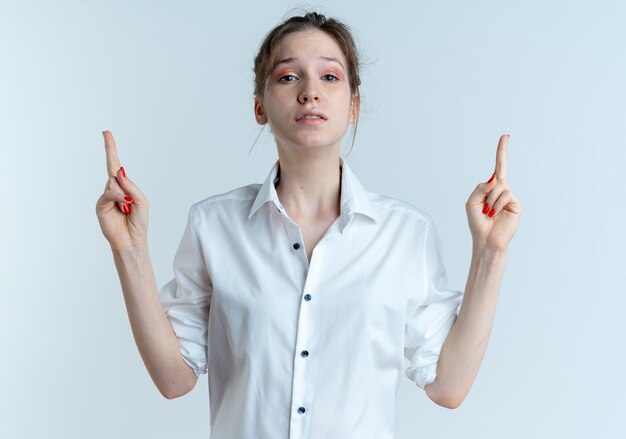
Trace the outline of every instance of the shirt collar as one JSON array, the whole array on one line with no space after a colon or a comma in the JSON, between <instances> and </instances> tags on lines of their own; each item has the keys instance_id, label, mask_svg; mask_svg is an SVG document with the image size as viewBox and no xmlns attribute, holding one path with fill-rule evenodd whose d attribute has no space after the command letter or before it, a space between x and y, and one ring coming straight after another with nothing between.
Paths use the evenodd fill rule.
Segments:
<instances>
[{"instance_id":1,"label":"shirt collar","mask_svg":"<svg viewBox=\"0 0 626 439\"><path fill-rule=\"evenodd\" d=\"M366 191L343 157L340 155L340 165L342 168L341 187L340 204L340 223L341 231L351 221L355 213L363 214L376 221L379 219L378 213L372 204ZM275 205L278 210L282 211L283 209L276 192L275 185L278 173L279 165L279 160L277 160L259 191L254 201L247 219L252 217L260 207L266 203L271 202Z\"/></svg>"}]
</instances>

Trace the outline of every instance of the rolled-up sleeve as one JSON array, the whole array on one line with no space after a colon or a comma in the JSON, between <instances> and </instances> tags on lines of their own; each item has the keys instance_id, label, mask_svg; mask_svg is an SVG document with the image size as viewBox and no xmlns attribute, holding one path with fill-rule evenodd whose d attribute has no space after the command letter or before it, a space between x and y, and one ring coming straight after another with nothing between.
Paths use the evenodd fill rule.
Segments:
<instances>
[{"instance_id":1,"label":"rolled-up sleeve","mask_svg":"<svg viewBox=\"0 0 626 439\"><path fill-rule=\"evenodd\" d=\"M410 364L406 371L407 377L416 383L422 389L435 380L437 366L442 346L460 310L463 292L449 289L447 283L447 276L443 261L443 253L441 244L435 224L430 220L426 228L422 249L422 264L421 271L423 275L423 288L408 300L407 307L405 330L405 357Z\"/></svg>"},{"instance_id":2,"label":"rolled-up sleeve","mask_svg":"<svg viewBox=\"0 0 626 439\"><path fill-rule=\"evenodd\" d=\"M197 376L207 372L207 338L209 311L212 293L212 284L207 267L195 229L194 220L194 205L189 210L187 222L183 235L173 260L174 278L164 285L159 292L160 299L164 310L178 339L182 355L184 360Z\"/></svg>"}]
</instances>

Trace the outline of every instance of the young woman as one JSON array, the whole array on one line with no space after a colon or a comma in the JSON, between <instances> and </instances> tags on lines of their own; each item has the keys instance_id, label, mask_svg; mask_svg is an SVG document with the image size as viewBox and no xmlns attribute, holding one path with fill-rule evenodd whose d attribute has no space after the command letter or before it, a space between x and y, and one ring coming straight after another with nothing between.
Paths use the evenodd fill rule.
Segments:
<instances>
[{"instance_id":1,"label":"young woman","mask_svg":"<svg viewBox=\"0 0 626 439\"><path fill-rule=\"evenodd\" d=\"M437 229L428 214L408 203L365 190L340 153L340 143L349 125L358 123L360 99L357 51L347 26L314 12L282 22L267 35L255 60L255 116L258 124L271 126L279 157L264 183L249 185L193 203L174 263L175 277L158 292L147 247L148 200L120 166L112 133L104 131L109 179L95 209L103 232L111 246L136 343L152 379L165 398L175 398L192 390L200 373L209 373L212 436L219 438L393 438L395 397L405 358L411 363L405 372L437 404L454 409L462 402L474 381L489 339L508 245L518 226L522 207L506 183L506 134L499 139L495 171L487 182L478 184L465 204L474 250L464 293L448 289Z\"/></svg>"}]
</instances>

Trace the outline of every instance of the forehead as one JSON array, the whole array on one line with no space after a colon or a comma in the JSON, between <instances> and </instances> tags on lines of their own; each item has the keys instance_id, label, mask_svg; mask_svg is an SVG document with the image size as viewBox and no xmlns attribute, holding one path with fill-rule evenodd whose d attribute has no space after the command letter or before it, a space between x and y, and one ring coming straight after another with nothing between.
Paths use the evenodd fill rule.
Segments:
<instances>
[{"instance_id":1,"label":"forehead","mask_svg":"<svg viewBox=\"0 0 626 439\"><path fill-rule=\"evenodd\" d=\"M334 39L325 32L318 29L310 29L292 33L285 36L278 45L275 62L287 58L295 58L299 59L310 58L328 57L337 58L344 67L345 65L345 58L341 49Z\"/></svg>"}]
</instances>

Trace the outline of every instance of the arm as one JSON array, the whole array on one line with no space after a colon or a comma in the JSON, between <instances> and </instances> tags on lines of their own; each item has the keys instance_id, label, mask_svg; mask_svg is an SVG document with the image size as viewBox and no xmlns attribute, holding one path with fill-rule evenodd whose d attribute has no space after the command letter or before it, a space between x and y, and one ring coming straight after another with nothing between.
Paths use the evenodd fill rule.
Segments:
<instances>
[{"instance_id":1,"label":"arm","mask_svg":"<svg viewBox=\"0 0 626 439\"><path fill-rule=\"evenodd\" d=\"M152 266L147 246L143 246L135 250L113 250L114 261L118 272L131 327L136 344L145 365L154 383L165 398L172 399L183 395L192 390L195 385L197 378L193 371L184 361L181 354L179 342L163 309L159 298Z\"/></svg>"},{"instance_id":2,"label":"arm","mask_svg":"<svg viewBox=\"0 0 626 439\"><path fill-rule=\"evenodd\" d=\"M430 399L442 406L449 408L455 408L459 406L471 388L483 359L491 332L501 282L505 268L506 252L496 252L474 245L470 268L460 312L443 345L437 367L437 375L434 382L425 386L425 390Z\"/></svg>"},{"instance_id":3,"label":"arm","mask_svg":"<svg viewBox=\"0 0 626 439\"><path fill-rule=\"evenodd\" d=\"M149 203L146 197L132 180L128 178L124 169L120 165L116 143L110 131L103 131L105 147L108 178L104 191L96 203L96 213L103 233L111 247L123 292L129 318L134 337L142 358L153 380L162 394L168 399L185 394L195 386L196 374L185 362L181 355L179 343L161 304L148 251L147 238L148 229Z\"/></svg>"},{"instance_id":4,"label":"arm","mask_svg":"<svg viewBox=\"0 0 626 439\"><path fill-rule=\"evenodd\" d=\"M457 408L470 390L484 356L491 331L501 282L504 272L508 245L517 229L522 210L518 199L509 188L506 179L507 173L506 149L509 136L504 134L500 139L497 150L495 171L489 182L478 184L465 205L469 225L473 240L473 253L464 296L459 314L442 347L435 380L424 388L428 395L436 403L448 408Z\"/></svg>"}]
</instances>

